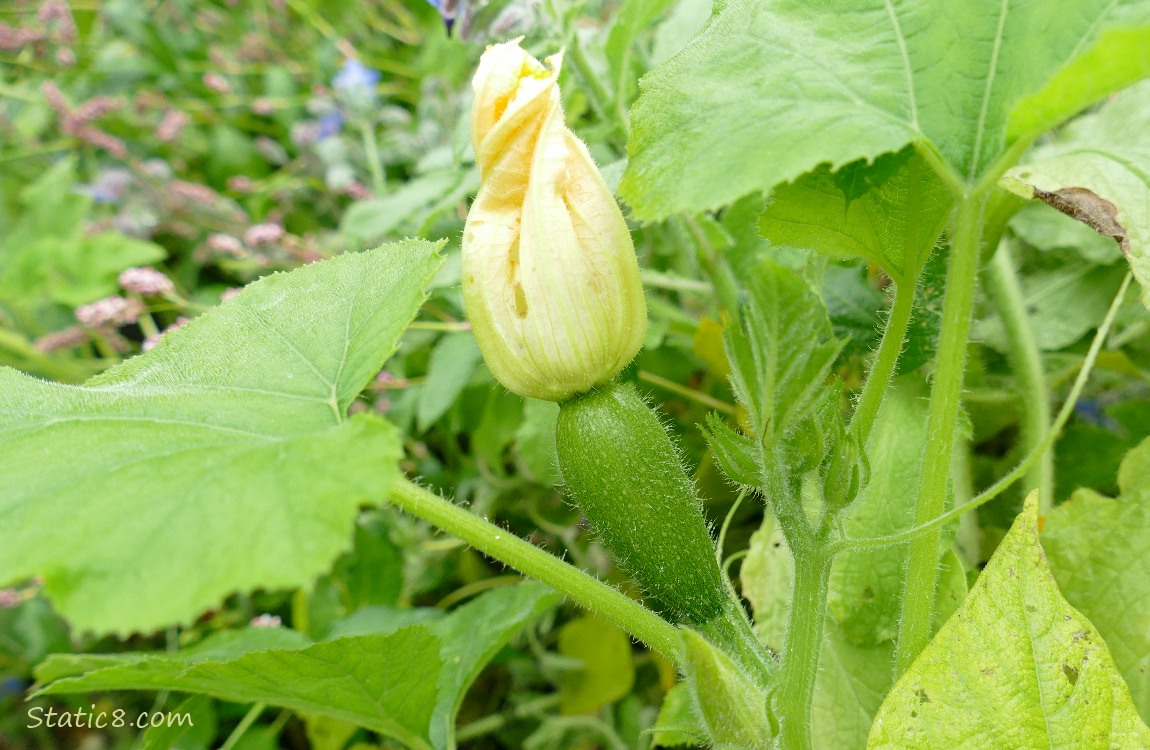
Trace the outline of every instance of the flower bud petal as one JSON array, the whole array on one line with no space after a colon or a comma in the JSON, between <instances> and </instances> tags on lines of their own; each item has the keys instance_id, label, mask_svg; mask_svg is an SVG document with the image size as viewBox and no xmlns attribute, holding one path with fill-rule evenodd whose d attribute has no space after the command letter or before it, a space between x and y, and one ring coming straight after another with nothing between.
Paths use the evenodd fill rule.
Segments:
<instances>
[{"instance_id":1,"label":"flower bud petal","mask_svg":"<svg viewBox=\"0 0 1150 750\"><path fill-rule=\"evenodd\" d=\"M481 189L469 213L463 239L463 292L467 312L489 369L506 388L521 395L561 402L612 378L637 354L646 332L646 309L634 248L624 218L584 144L566 126L557 82L562 55L548 57L545 66L520 48L517 41L487 48L474 79L475 102L472 117L472 140L482 179Z\"/></svg>"}]
</instances>

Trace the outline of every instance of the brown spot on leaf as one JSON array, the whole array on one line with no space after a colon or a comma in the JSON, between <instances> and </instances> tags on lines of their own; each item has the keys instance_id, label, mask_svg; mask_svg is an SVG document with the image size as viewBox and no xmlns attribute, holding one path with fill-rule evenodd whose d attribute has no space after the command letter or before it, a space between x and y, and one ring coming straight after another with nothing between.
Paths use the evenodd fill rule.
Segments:
<instances>
[{"instance_id":1,"label":"brown spot on leaf","mask_svg":"<svg viewBox=\"0 0 1150 750\"><path fill-rule=\"evenodd\" d=\"M1062 665L1062 670L1072 686L1076 685L1079 675L1079 671L1067 664Z\"/></svg>"},{"instance_id":2,"label":"brown spot on leaf","mask_svg":"<svg viewBox=\"0 0 1150 750\"><path fill-rule=\"evenodd\" d=\"M1117 221L1117 207L1111 202L1084 188L1070 187L1051 192L1034 189L1035 197L1073 218L1088 225L1104 236L1114 238L1124 255L1129 255L1130 248L1127 230Z\"/></svg>"}]
</instances>

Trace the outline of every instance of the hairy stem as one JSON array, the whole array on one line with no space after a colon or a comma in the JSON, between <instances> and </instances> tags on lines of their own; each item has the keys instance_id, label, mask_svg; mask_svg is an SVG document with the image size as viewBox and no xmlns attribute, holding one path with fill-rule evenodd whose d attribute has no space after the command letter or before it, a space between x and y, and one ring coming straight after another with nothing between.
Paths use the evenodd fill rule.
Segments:
<instances>
[{"instance_id":1,"label":"hairy stem","mask_svg":"<svg viewBox=\"0 0 1150 750\"><path fill-rule=\"evenodd\" d=\"M1022 424L1021 437L1025 451L1029 452L1041 444L1050 427L1051 413L1047 384L1040 354L1026 310L1021 287L1014 265L1009 240L1001 244L984 273L987 293L1002 320L1008 346L1007 354L1016 378L1022 402ZM1025 477L1026 491L1037 488L1039 492L1039 514L1047 514L1053 505L1054 479L1054 459L1052 451L1044 451Z\"/></svg>"},{"instance_id":2,"label":"hairy stem","mask_svg":"<svg viewBox=\"0 0 1150 750\"><path fill-rule=\"evenodd\" d=\"M587 609L611 621L677 665L681 664L679 634L673 626L637 602L583 571L409 480L403 479L396 483L391 492L390 501L404 510L463 540L476 549L535 579L542 581Z\"/></svg>"},{"instance_id":3,"label":"hairy stem","mask_svg":"<svg viewBox=\"0 0 1150 750\"><path fill-rule=\"evenodd\" d=\"M826 616L831 560L823 548L801 555L795 555L795 575L791 609L785 642L779 692L776 698L776 709L780 719L780 746L789 750L805 750L811 747L811 710Z\"/></svg>"},{"instance_id":4,"label":"hairy stem","mask_svg":"<svg viewBox=\"0 0 1150 750\"><path fill-rule=\"evenodd\" d=\"M925 451L915 511L915 524L924 524L942 513L946 498L960 402L973 301L977 278L985 194L967 194L958 202L951 245L939 345L931 392ZM896 651L896 673L902 675L929 641L938 569L939 528L934 528L911 541Z\"/></svg>"},{"instance_id":5,"label":"hairy stem","mask_svg":"<svg viewBox=\"0 0 1150 750\"><path fill-rule=\"evenodd\" d=\"M831 555L848 550L857 550L889 546L909 541L930 530L935 529L992 500L1030 470L1040 455L1050 448L1069 418L1086 383L1133 279L1132 273L1127 273L1102 323L1099 327L1069 394L1042 443L1038 446L1010 472L977 496L945 513L908 529L887 536L856 539L845 539L832 544Z\"/></svg>"},{"instance_id":6,"label":"hairy stem","mask_svg":"<svg viewBox=\"0 0 1150 750\"><path fill-rule=\"evenodd\" d=\"M881 342L851 421L851 428L857 431L861 444L865 444L878 413L883 398L894 375L912 313L916 284L904 282L896 284L894 299Z\"/></svg>"}]
</instances>

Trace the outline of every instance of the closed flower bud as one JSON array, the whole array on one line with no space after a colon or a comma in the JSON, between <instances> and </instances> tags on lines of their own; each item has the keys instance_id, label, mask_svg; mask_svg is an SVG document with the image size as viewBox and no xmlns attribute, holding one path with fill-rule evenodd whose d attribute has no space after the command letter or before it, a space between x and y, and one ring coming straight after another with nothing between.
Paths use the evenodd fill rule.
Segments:
<instances>
[{"instance_id":1,"label":"closed flower bud","mask_svg":"<svg viewBox=\"0 0 1150 750\"><path fill-rule=\"evenodd\" d=\"M611 379L637 354L646 332L646 309L633 245L624 218L584 144L566 126L557 82L562 56L548 57L546 66L521 49L515 41L487 48L474 79L475 102L472 117L472 140L483 183L468 216L463 239L463 293L467 312L487 365L501 383L516 394L559 402Z\"/></svg>"}]
</instances>

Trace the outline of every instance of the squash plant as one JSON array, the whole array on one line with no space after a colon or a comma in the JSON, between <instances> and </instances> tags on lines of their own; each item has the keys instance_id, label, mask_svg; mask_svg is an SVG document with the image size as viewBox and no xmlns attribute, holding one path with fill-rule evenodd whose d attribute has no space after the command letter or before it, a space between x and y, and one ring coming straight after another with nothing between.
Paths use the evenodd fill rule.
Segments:
<instances>
[{"instance_id":1,"label":"squash plant","mask_svg":"<svg viewBox=\"0 0 1150 750\"><path fill-rule=\"evenodd\" d=\"M637 225L676 220L697 243L707 282L722 309L722 354L737 407L713 413L702 428L709 451L745 504L762 505L763 525L749 542L736 588L722 554L728 524L711 528L678 448L625 367L644 339L648 312L628 228L584 145L565 125L558 91L559 57L540 64L513 42L490 48L476 76L472 140L483 182L463 236L463 293L479 347L495 377L512 393L559 403L554 432L565 490L637 588L629 595L404 475L401 434L382 416L348 410L398 346L441 262L437 243L414 238L263 278L139 355L75 387L41 381L11 369L0 370L0 584L40 577L53 606L78 630L125 635L189 623L233 592L306 586L345 550L359 507L390 503L538 582L493 591L437 620L344 630L313 639L302 630L238 628L177 651L51 656L36 669L39 696L101 690L177 691L290 709L359 725L413 748L455 747L457 713L469 684L522 625L564 597L619 627L673 664L682 681L668 693L654 738L659 743L748 748L1150 747L1149 441L1122 460L1116 499L1085 491L1058 505L1053 447L1121 318L1132 319L1131 286L1150 294L1150 83L1150 3L1143 0L973 0L959 4L925 0L721 0L698 38L644 77L630 113L614 112L613 132L626 134L628 160L617 192ZM1073 382L1056 415L1027 291L1016 269L1017 242L1061 211L1111 240L1129 265L1072 364ZM964 464L973 333L1002 342L1022 403L1019 462L976 494ZM856 399L839 375L848 343L832 323L822 291L829 259L862 258L884 279L891 307ZM1019 482L1030 495L980 572L957 554L960 521ZM749 210L752 228L775 247L814 251L795 265L776 253L736 253L723 222ZM626 3L628 20L654 16L658 3ZM996 318L974 323L980 283ZM929 362L929 383L899 375Z\"/></svg>"}]
</instances>

